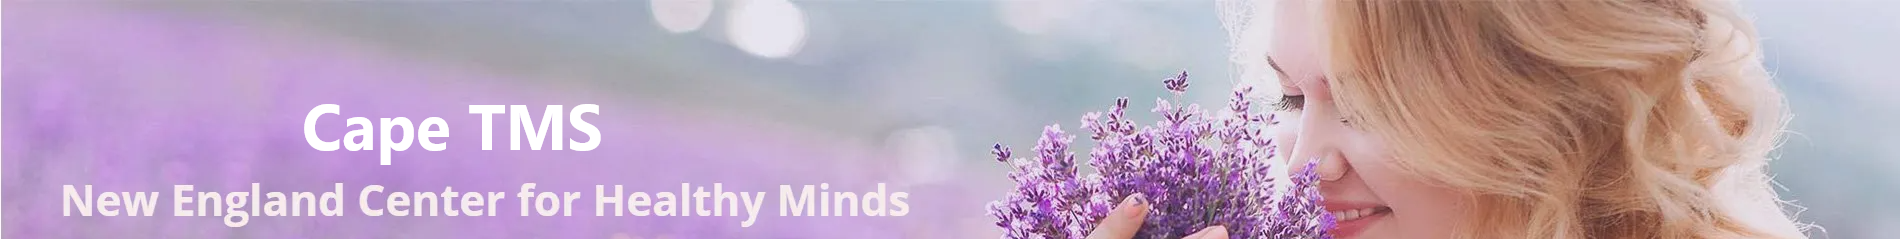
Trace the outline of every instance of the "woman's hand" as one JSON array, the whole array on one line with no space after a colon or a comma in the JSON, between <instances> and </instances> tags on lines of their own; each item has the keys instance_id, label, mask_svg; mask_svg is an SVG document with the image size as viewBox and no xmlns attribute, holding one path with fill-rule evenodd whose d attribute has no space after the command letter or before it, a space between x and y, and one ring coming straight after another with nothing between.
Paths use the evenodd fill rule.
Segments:
<instances>
[{"instance_id":1,"label":"woman's hand","mask_svg":"<svg viewBox=\"0 0 1900 239\"><path fill-rule=\"evenodd\" d=\"M1132 239L1140 228L1148 212L1149 204L1143 195L1135 194L1128 197L1114 209L1110 213L1089 235L1087 239ZM1228 234L1224 226L1211 226L1181 239L1228 239Z\"/></svg>"}]
</instances>

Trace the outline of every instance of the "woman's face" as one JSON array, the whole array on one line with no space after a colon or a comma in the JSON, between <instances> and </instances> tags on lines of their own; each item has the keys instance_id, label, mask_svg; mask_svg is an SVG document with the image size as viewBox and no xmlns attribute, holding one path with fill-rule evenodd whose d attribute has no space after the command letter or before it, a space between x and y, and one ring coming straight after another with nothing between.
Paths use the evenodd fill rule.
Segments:
<instances>
[{"instance_id":1,"label":"woman's face","mask_svg":"<svg viewBox=\"0 0 1900 239\"><path fill-rule=\"evenodd\" d=\"M1284 89L1283 110L1276 112L1281 122L1274 139L1284 148L1291 148L1292 165L1303 165L1308 160L1320 160L1317 169L1322 179L1320 189L1325 199L1324 206L1340 220L1333 233L1340 238L1450 238L1451 228L1461 220L1460 198L1450 190L1425 184L1422 180L1400 172L1392 164L1395 159L1383 142L1367 132L1356 130L1335 107L1325 73L1327 58L1320 42L1323 24L1316 22L1306 0L1282 0L1276 8L1272 46L1269 55L1269 62L1279 73L1279 86Z\"/></svg>"}]
</instances>

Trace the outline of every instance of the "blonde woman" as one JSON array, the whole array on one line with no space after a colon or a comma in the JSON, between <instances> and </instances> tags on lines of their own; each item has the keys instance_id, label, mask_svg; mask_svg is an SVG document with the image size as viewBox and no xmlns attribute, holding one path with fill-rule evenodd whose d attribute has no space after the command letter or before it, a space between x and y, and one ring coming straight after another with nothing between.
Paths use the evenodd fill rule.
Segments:
<instances>
[{"instance_id":1,"label":"blonde woman","mask_svg":"<svg viewBox=\"0 0 1900 239\"><path fill-rule=\"evenodd\" d=\"M1284 97L1278 103L1283 135L1275 139L1298 160L1318 160L1326 206L1342 219L1333 231L1339 238L1804 238L1802 229L1783 212L1765 173L1765 160L1784 124L1784 105L1761 65L1752 27L1725 2L1661 0L1643 1L1465 1L1289 1L1277 2L1269 66L1278 72ZM1130 238L1146 211L1144 203L1134 200L1117 209L1090 238ZM1225 238L1225 229L1217 226L1188 238Z\"/></svg>"}]
</instances>

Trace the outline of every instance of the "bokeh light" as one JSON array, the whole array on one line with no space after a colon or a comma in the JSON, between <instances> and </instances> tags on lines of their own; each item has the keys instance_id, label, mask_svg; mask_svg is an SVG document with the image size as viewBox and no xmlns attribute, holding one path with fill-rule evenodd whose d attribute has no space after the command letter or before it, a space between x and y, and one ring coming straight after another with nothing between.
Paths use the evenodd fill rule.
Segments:
<instances>
[{"instance_id":1,"label":"bokeh light","mask_svg":"<svg viewBox=\"0 0 1900 239\"><path fill-rule=\"evenodd\" d=\"M730 11L727 29L729 38L734 45L751 54L766 58L783 58L796 54L803 45L807 34L805 14L795 5L788 0L750 0L741 2Z\"/></svg>"},{"instance_id":2,"label":"bokeh light","mask_svg":"<svg viewBox=\"0 0 1900 239\"><path fill-rule=\"evenodd\" d=\"M651 0L650 8L657 24L666 30L673 33L683 33L690 32L700 29L710 18L715 8L714 3L710 0Z\"/></svg>"}]
</instances>

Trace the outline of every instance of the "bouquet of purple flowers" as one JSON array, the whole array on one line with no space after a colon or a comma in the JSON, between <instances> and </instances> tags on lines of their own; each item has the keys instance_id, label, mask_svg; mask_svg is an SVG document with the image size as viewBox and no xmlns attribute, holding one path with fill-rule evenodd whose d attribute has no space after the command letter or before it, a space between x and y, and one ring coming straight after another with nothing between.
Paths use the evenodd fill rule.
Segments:
<instances>
[{"instance_id":1,"label":"bouquet of purple flowers","mask_svg":"<svg viewBox=\"0 0 1900 239\"><path fill-rule=\"evenodd\" d=\"M1046 126L1031 157L1014 158L1008 147L997 143L991 153L1014 169L1008 176L1019 184L1005 199L989 204L989 213L999 219L996 225L1005 228L1004 238L1085 238L1122 198L1139 193L1150 201L1150 210L1136 237L1141 238L1179 238L1209 226L1224 225L1232 238L1332 238L1325 232L1332 227L1335 218L1322 208L1312 163L1286 177L1290 182L1278 182L1268 171L1277 146L1261 132L1275 121L1271 115L1251 111L1248 86L1235 89L1226 114L1210 115L1194 103L1181 108L1161 98L1153 110L1162 118L1152 126L1138 126L1123 116L1129 99L1120 97L1107 113L1093 112L1083 116L1080 128L1096 143L1087 162L1096 172L1081 176L1069 146L1074 137L1064 133L1059 125ZM1187 88L1186 71L1163 81L1177 101Z\"/></svg>"}]
</instances>

